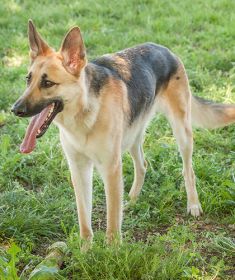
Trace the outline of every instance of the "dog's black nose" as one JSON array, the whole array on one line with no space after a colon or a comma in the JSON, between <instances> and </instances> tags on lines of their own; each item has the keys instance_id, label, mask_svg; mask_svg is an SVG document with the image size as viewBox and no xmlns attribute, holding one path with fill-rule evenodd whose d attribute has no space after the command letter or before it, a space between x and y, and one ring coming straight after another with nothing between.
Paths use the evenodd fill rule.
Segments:
<instances>
[{"instance_id":1,"label":"dog's black nose","mask_svg":"<svg viewBox=\"0 0 235 280\"><path fill-rule=\"evenodd\" d=\"M16 102L11 109L11 113L12 112L17 116L21 117L25 116L27 112L27 108L25 103L23 102Z\"/></svg>"}]
</instances>

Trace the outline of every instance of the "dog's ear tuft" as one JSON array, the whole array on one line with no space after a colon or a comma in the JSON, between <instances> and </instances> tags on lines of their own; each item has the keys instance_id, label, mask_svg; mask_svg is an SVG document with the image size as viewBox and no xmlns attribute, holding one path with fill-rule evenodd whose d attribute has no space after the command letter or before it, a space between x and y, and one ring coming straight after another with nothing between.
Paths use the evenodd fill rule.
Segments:
<instances>
[{"instance_id":1,"label":"dog's ear tuft","mask_svg":"<svg viewBox=\"0 0 235 280\"><path fill-rule=\"evenodd\" d=\"M41 37L37 31L31 19L29 19L28 24L28 35L30 50L30 55L33 61L37 56L42 55L46 55L51 52L52 52L52 50L48 45Z\"/></svg>"},{"instance_id":2,"label":"dog's ear tuft","mask_svg":"<svg viewBox=\"0 0 235 280\"><path fill-rule=\"evenodd\" d=\"M83 67L86 65L86 53L85 48L81 34L79 27L73 27L66 35L63 41L60 51L63 58L63 64L66 70L70 73L74 75L78 75Z\"/></svg>"}]
</instances>

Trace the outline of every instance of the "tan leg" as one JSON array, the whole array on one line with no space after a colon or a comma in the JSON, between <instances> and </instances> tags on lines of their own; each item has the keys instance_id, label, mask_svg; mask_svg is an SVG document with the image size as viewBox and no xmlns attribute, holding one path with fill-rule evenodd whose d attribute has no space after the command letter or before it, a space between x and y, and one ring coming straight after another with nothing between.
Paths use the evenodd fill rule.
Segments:
<instances>
[{"instance_id":1,"label":"tan leg","mask_svg":"<svg viewBox=\"0 0 235 280\"><path fill-rule=\"evenodd\" d=\"M184 68L181 63L174 77L170 80L166 89L163 93L163 98L159 98L159 104L158 108L165 114L169 121L172 127L174 135L176 139L183 162L183 172L185 183L186 190L187 194L187 211L194 216L198 216L202 213L202 209L199 201L197 192L195 184L195 177L192 165L193 141L191 118L191 93L189 87L187 76Z\"/></svg>"},{"instance_id":2,"label":"tan leg","mask_svg":"<svg viewBox=\"0 0 235 280\"><path fill-rule=\"evenodd\" d=\"M75 193L76 198L76 202L78 214L80 230L80 235L83 240L92 241L93 234L91 224L92 200L92 182L93 168L93 164L90 159L88 159L85 155L78 153L73 149L71 145L69 145L61 136L61 142L68 162Z\"/></svg>"},{"instance_id":3,"label":"tan leg","mask_svg":"<svg viewBox=\"0 0 235 280\"><path fill-rule=\"evenodd\" d=\"M104 182L105 188L106 199L107 215L107 228L106 232L108 244L115 240L119 241L121 238L122 211L123 205L123 188L122 171L122 167L121 158L116 161L112 161L110 165L104 165L99 168Z\"/></svg>"},{"instance_id":4,"label":"tan leg","mask_svg":"<svg viewBox=\"0 0 235 280\"><path fill-rule=\"evenodd\" d=\"M131 202L135 202L137 199L138 195L139 195L144 182L145 175L147 166L147 163L144 158L144 154L142 146L142 138L141 136L141 140L136 142L132 147L130 150L130 153L132 157L134 165L134 181L131 189L129 193L129 196L131 200Z\"/></svg>"},{"instance_id":5,"label":"tan leg","mask_svg":"<svg viewBox=\"0 0 235 280\"><path fill-rule=\"evenodd\" d=\"M91 240L93 235L92 230L91 223L92 201L92 183L93 165L91 161L80 156L79 155L78 161L75 162L72 160L69 161L70 170L73 184L75 193L80 229L80 234L81 238L87 240Z\"/></svg>"},{"instance_id":6,"label":"tan leg","mask_svg":"<svg viewBox=\"0 0 235 280\"><path fill-rule=\"evenodd\" d=\"M185 180L185 184L187 195L187 212L194 216L198 216L202 213L202 209L199 201L197 192L195 184L195 178L194 171L192 165L193 142L192 131L191 125L186 118L182 119L175 117L171 122L174 134L182 157L183 163L183 175Z\"/></svg>"}]
</instances>

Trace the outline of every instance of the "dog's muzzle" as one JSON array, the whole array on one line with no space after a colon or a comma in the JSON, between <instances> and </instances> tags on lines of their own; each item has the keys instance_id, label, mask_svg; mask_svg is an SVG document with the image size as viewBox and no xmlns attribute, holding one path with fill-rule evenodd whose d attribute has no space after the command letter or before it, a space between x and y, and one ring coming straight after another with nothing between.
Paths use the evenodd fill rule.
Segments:
<instances>
[{"instance_id":1,"label":"dog's muzzle","mask_svg":"<svg viewBox=\"0 0 235 280\"><path fill-rule=\"evenodd\" d=\"M27 106L25 102L21 100L19 100L12 106L11 111L12 112L17 116L19 117L23 117L27 115Z\"/></svg>"}]
</instances>

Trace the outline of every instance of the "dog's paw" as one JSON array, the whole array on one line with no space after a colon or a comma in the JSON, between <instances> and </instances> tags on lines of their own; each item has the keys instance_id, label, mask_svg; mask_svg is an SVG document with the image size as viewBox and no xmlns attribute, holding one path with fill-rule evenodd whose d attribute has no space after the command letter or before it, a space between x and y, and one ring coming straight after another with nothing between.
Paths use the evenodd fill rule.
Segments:
<instances>
[{"instance_id":1,"label":"dog's paw","mask_svg":"<svg viewBox=\"0 0 235 280\"><path fill-rule=\"evenodd\" d=\"M135 204L138 198L139 194L135 189L133 191L131 188L131 190L128 195L129 195L130 200L131 204Z\"/></svg>"},{"instance_id":2,"label":"dog's paw","mask_svg":"<svg viewBox=\"0 0 235 280\"><path fill-rule=\"evenodd\" d=\"M198 217L203 213L202 208L200 204L200 203L196 204L192 204L188 205L187 210L188 214L190 214L194 217Z\"/></svg>"},{"instance_id":3,"label":"dog's paw","mask_svg":"<svg viewBox=\"0 0 235 280\"><path fill-rule=\"evenodd\" d=\"M137 204L136 203L138 199L138 196L134 196L130 197L128 204L129 203L131 205Z\"/></svg>"},{"instance_id":4,"label":"dog's paw","mask_svg":"<svg viewBox=\"0 0 235 280\"><path fill-rule=\"evenodd\" d=\"M106 241L107 245L111 246L118 247L122 244L122 237L121 233L106 233Z\"/></svg>"},{"instance_id":5,"label":"dog's paw","mask_svg":"<svg viewBox=\"0 0 235 280\"><path fill-rule=\"evenodd\" d=\"M92 237L91 239L83 240L82 241L80 249L82 253L86 253L87 252L91 249L92 249Z\"/></svg>"},{"instance_id":6,"label":"dog's paw","mask_svg":"<svg viewBox=\"0 0 235 280\"><path fill-rule=\"evenodd\" d=\"M124 201L123 208L124 211L128 211L129 210L135 205L135 201L129 200L128 201Z\"/></svg>"}]
</instances>

